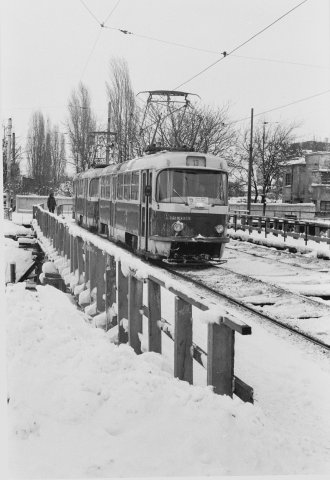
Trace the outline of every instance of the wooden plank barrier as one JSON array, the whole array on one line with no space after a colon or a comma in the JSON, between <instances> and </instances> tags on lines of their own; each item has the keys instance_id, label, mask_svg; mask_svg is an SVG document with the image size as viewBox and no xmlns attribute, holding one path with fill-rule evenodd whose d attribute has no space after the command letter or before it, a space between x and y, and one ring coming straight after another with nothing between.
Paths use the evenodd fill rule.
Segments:
<instances>
[{"instance_id":1,"label":"wooden plank barrier","mask_svg":"<svg viewBox=\"0 0 330 480\"><path fill-rule=\"evenodd\" d=\"M106 321L106 330L113 327L117 325L117 315L114 314L113 307L116 303L117 292L116 281L116 264L115 260L111 255L107 255L105 277L105 301Z\"/></svg>"},{"instance_id":2,"label":"wooden plank barrier","mask_svg":"<svg viewBox=\"0 0 330 480\"><path fill-rule=\"evenodd\" d=\"M128 281L128 341L129 345L133 348L136 354L142 354L141 346L141 342L139 337L139 333L142 333L142 318L141 307L143 303L143 281L139 280L130 274Z\"/></svg>"},{"instance_id":3,"label":"wooden plank barrier","mask_svg":"<svg viewBox=\"0 0 330 480\"><path fill-rule=\"evenodd\" d=\"M193 384L193 361L195 360L206 369L206 380L208 385L212 386L215 393L232 396L236 393L243 401L253 403L253 388L234 375L235 357L235 333L250 335L252 328L237 318L227 315L212 313L212 319L207 325L207 353L193 341L193 307L208 313L209 307L202 301L176 287L168 286L160 279L149 273L147 279L143 280L136 277L134 271L122 268L121 261L116 261L113 256L103 251L92 243L70 233L69 228L63 223L63 219L58 219L38 207L35 212L35 217L44 236L47 231L48 239L56 238L54 245L59 255L66 258L72 274L79 272L79 280L83 288L87 288L85 283L90 282L90 291L97 287L96 304L96 313L105 312L106 322L102 326L106 331L118 325L118 343L128 343L138 355L142 353L141 335L148 339L148 351L162 354L162 339L164 334L174 341L174 377ZM172 321L163 318L161 308L163 290L171 292L175 297ZM246 218L244 224L248 229L260 228L261 221L259 216L255 228L253 218ZM148 296L148 306L143 304L144 283L146 285ZM143 332L143 315L147 322L147 332Z\"/></svg>"},{"instance_id":4,"label":"wooden plank barrier","mask_svg":"<svg viewBox=\"0 0 330 480\"><path fill-rule=\"evenodd\" d=\"M105 254L101 250L97 250L96 255L96 280L97 292L96 303L97 303L96 307L98 312L103 312L105 309L105 302L104 298L105 292L105 265L106 261Z\"/></svg>"},{"instance_id":5,"label":"wooden plank barrier","mask_svg":"<svg viewBox=\"0 0 330 480\"><path fill-rule=\"evenodd\" d=\"M192 384L193 382L193 358L191 354L192 340L192 305L186 301L177 296L175 298L175 321L174 344L174 376L182 380L184 380Z\"/></svg>"},{"instance_id":6,"label":"wooden plank barrier","mask_svg":"<svg viewBox=\"0 0 330 480\"><path fill-rule=\"evenodd\" d=\"M118 343L128 343L128 331L125 330L123 322L124 320L128 320L128 278L122 273L121 262L118 262L118 273L117 271L118 279L118 323Z\"/></svg>"}]
</instances>

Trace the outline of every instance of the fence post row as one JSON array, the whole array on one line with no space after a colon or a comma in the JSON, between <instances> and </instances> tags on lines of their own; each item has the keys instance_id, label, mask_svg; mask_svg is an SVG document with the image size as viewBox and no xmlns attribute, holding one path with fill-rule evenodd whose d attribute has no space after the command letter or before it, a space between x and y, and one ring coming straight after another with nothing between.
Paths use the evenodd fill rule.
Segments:
<instances>
[{"instance_id":1,"label":"fence post row","mask_svg":"<svg viewBox=\"0 0 330 480\"><path fill-rule=\"evenodd\" d=\"M143 303L143 281L139 280L130 274L128 281L128 341L130 345L134 350L138 354L142 353L141 348L141 342L139 337L139 333L143 334L142 333L142 315L141 311Z\"/></svg>"},{"instance_id":2,"label":"fence post row","mask_svg":"<svg viewBox=\"0 0 330 480\"><path fill-rule=\"evenodd\" d=\"M160 285L152 280L148 278L148 310L149 316L148 321L148 325L149 343L148 350L158 353L162 353L161 336L161 330L158 325L161 320L161 302Z\"/></svg>"},{"instance_id":3,"label":"fence post row","mask_svg":"<svg viewBox=\"0 0 330 480\"><path fill-rule=\"evenodd\" d=\"M193 344L192 333L192 305L186 301L177 296L175 298L175 322L174 345L174 376L191 384L193 383L193 357L191 353L191 349Z\"/></svg>"},{"instance_id":4,"label":"fence post row","mask_svg":"<svg viewBox=\"0 0 330 480\"><path fill-rule=\"evenodd\" d=\"M232 396L234 388L233 384L234 368L234 331L223 324L210 323L208 326L208 345L207 368L207 385L214 385L214 391L219 394L226 394Z\"/></svg>"},{"instance_id":5,"label":"fence post row","mask_svg":"<svg viewBox=\"0 0 330 480\"><path fill-rule=\"evenodd\" d=\"M232 317L219 317L218 323L208 323L207 353L193 342L192 313L192 306L202 310L208 310L208 306L172 287L168 287L160 280L153 276L147 279L148 299L148 307L143 305L143 281L136 278L132 271L127 277L123 274L120 261L116 262L113 256L106 254L98 248L70 234L68 227L46 212L36 209L35 214L41 229L46 236L53 239L55 247L60 255L64 255L69 263L71 273L80 275L78 281L85 284L89 281L90 294L96 286L96 313L106 311L105 331L118 324L118 343L128 343L138 355L142 352L140 335L143 331L143 314L148 320L148 350L162 354L162 331L174 341L174 376L181 380L193 383L193 363L194 359L204 367L207 366L207 384L213 386L215 393L233 396L234 392L244 401L253 403L253 389L234 375L234 359L235 331L243 335L251 335L251 327ZM167 321L161 317L161 287L166 288L175 295L174 332ZM252 216L246 216L244 224L250 229L253 225ZM118 313L114 311L117 303ZM204 357L208 357L206 363ZM260 227L260 216L258 222Z\"/></svg>"},{"instance_id":6,"label":"fence post row","mask_svg":"<svg viewBox=\"0 0 330 480\"><path fill-rule=\"evenodd\" d=\"M121 262L118 262L118 343L128 343L128 333L125 329L123 323L123 319L128 320L128 277L125 277L122 271L121 266Z\"/></svg>"},{"instance_id":7,"label":"fence post row","mask_svg":"<svg viewBox=\"0 0 330 480\"><path fill-rule=\"evenodd\" d=\"M110 255L107 255L106 269L105 274L105 300L106 322L106 330L116 325L117 325L117 317L111 309L116 302L116 263L114 257Z\"/></svg>"},{"instance_id":8,"label":"fence post row","mask_svg":"<svg viewBox=\"0 0 330 480\"><path fill-rule=\"evenodd\" d=\"M105 280L106 258L102 251L98 248L96 256L96 262L97 266L96 269L97 279L96 277L97 291L96 306L98 312L103 312L105 309L105 303L104 299L105 289Z\"/></svg>"},{"instance_id":9,"label":"fence post row","mask_svg":"<svg viewBox=\"0 0 330 480\"><path fill-rule=\"evenodd\" d=\"M307 246L308 240L312 240L318 243L323 243L330 244L330 225L318 224L314 222L304 221L292 218L292 215L288 215L288 218L254 216L236 212L229 214L228 226L236 231L241 228L244 232L247 228L250 234L254 229L261 234L264 227L264 235L266 239L269 233L271 233L275 236L281 235L285 242L288 237L290 237L297 239L301 238Z\"/></svg>"}]
</instances>

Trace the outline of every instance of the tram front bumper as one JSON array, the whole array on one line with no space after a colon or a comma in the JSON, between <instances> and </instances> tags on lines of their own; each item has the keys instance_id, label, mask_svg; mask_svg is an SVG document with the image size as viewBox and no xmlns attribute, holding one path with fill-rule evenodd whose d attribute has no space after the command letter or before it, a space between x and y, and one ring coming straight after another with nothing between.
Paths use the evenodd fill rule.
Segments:
<instances>
[{"instance_id":1,"label":"tram front bumper","mask_svg":"<svg viewBox=\"0 0 330 480\"><path fill-rule=\"evenodd\" d=\"M229 237L209 237L197 236L193 237L173 236L168 236L166 237L154 235L149 237L150 240L162 242L180 242L185 243L190 242L213 243L227 243L230 241Z\"/></svg>"}]
</instances>

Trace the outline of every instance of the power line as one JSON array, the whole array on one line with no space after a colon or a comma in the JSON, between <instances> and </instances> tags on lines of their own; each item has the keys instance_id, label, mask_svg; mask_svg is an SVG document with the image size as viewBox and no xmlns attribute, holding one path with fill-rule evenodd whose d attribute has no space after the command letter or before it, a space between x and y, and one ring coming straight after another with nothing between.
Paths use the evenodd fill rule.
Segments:
<instances>
[{"instance_id":1,"label":"power line","mask_svg":"<svg viewBox=\"0 0 330 480\"><path fill-rule=\"evenodd\" d=\"M111 11L104 21L102 25L101 23L101 26L105 26L104 25L109 19L112 15L118 6L121 0L118 0L114 7L113 7Z\"/></svg>"},{"instance_id":2,"label":"power line","mask_svg":"<svg viewBox=\"0 0 330 480\"><path fill-rule=\"evenodd\" d=\"M329 89L322 92L297 100L284 105L267 110L254 115L254 117L260 116L287 107L316 97L324 95L330 92L330 89ZM229 124L233 124L250 119L250 117L246 117L232 122L229 122Z\"/></svg>"},{"instance_id":3,"label":"power line","mask_svg":"<svg viewBox=\"0 0 330 480\"><path fill-rule=\"evenodd\" d=\"M100 26L101 24L101 23L91 10L90 10L83 0L80 0L80 2L86 9L90 14L97 22Z\"/></svg>"},{"instance_id":4,"label":"power line","mask_svg":"<svg viewBox=\"0 0 330 480\"><path fill-rule=\"evenodd\" d=\"M84 67L82 71L81 78L82 78L86 70L90 60L93 54L99 39L102 31L102 29L100 29L92 47L92 48L86 62Z\"/></svg>"},{"instance_id":5,"label":"power line","mask_svg":"<svg viewBox=\"0 0 330 480\"><path fill-rule=\"evenodd\" d=\"M206 49L195 47L188 45L170 41L149 36L135 33L127 30L125 29L108 26L104 25L104 28L118 31L122 33L127 35L131 35L136 37L145 39L174 46L188 49L203 52L215 54L219 54L219 51L217 51Z\"/></svg>"},{"instance_id":6,"label":"power line","mask_svg":"<svg viewBox=\"0 0 330 480\"><path fill-rule=\"evenodd\" d=\"M104 22L102 24L84 2L85 1L81 0L80 1L90 14L97 22L100 26L100 27L104 27L104 23L109 19L119 4L121 0L118 0L114 7L113 7L111 11ZM102 29L101 28L94 43L91 50L84 67L82 71L81 78L82 78L86 70L97 44L101 34Z\"/></svg>"},{"instance_id":7,"label":"power line","mask_svg":"<svg viewBox=\"0 0 330 480\"><path fill-rule=\"evenodd\" d=\"M285 64L302 66L309 67L325 69L329 69L330 67L328 66L312 64L308 64L304 63L287 61L284 60L274 59L262 57L240 56L242 55L232 55L232 57L262 61L266 61L270 62L281 63Z\"/></svg>"},{"instance_id":8,"label":"power line","mask_svg":"<svg viewBox=\"0 0 330 480\"><path fill-rule=\"evenodd\" d=\"M225 51L222 54L223 56L190 78L173 89L174 90L179 88L188 83L208 70L228 56L238 50L261 34L285 17L309 0L303 0L303 1L282 15L275 20L242 43L237 46L229 52Z\"/></svg>"},{"instance_id":9,"label":"power line","mask_svg":"<svg viewBox=\"0 0 330 480\"><path fill-rule=\"evenodd\" d=\"M144 35L135 33L122 28L118 28L109 26L102 24L104 28L117 31L124 34L153 41L170 45L181 48L189 49L191 50L213 54L218 54L221 52L218 50L212 50L203 48L195 47L191 45L183 44L166 40ZM232 55L232 57L241 58L279 63L296 65L317 68L322 68L326 69L330 68L330 67L321 65L302 63L261 57L256 57L237 55ZM226 56L230 54L227 52Z\"/></svg>"}]
</instances>

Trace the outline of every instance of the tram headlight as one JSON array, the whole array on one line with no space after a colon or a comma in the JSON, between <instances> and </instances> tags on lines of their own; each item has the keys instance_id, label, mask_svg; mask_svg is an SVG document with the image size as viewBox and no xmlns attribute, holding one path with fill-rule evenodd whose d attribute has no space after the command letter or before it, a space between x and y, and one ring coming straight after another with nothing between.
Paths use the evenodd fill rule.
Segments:
<instances>
[{"instance_id":1,"label":"tram headlight","mask_svg":"<svg viewBox=\"0 0 330 480\"><path fill-rule=\"evenodd\" d=\"M172 227L176 233L178 233L182 231L184 227L184 224L182 222L178 221L177 221L173 223Z\"/></svg>"},{"instance_id":2,"label":"tram headlight","mask_svg":"<svg viewBox=\"0 0 330 480\"><path fill-rule=\"evenodd\" d=\"M218 225L217 226L216 224L215 229L218 234L220 234L224 232L224 226L220 224Z\"/></svg>"}]
</instances>

